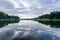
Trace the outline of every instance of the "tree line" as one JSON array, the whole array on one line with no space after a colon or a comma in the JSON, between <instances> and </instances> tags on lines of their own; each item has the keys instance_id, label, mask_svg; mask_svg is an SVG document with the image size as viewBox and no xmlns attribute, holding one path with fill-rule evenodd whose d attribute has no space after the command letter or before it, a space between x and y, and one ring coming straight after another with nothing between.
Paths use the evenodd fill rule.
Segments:
<instances>
[{"instance_id":1,"label":"tree line","mask_svg":"<svg viewBox=\"0 0 60 40\"><path fill-rule=\"evenodd\" d=\"M0 20L3 19L5 20L6 19L12 20L10 19L14 20L18 20L21 19L17 16L11 16L5 13L0 11Z\"/></svg>"},{"instance_id":2,"label":"tree line","mask_svg":"<svg viewBox=\"0 0 60 40\"><path fill-rule=\"evenodd\" d=\"M47 14L37 17L40 19L60 19L60 11L54 11L49 14Z\"/></svg>"}]
</instances>

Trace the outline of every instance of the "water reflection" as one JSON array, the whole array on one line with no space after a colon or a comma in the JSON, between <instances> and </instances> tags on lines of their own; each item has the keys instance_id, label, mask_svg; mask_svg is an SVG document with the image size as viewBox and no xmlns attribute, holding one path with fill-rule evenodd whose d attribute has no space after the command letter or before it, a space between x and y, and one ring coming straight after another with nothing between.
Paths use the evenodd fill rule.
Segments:
<instances>
[{"instance_id":1,"label":"water reflection","mask_svg":"<svg viewBox=\"0 0 60 40\"><path fill-rule=\"evenodd\" d=\"M38 33L40 32L29 32L29 34L25 36L20 38L20 40L60 40L60 38L55 35L49 34L51 33L44 32Z\"/></svg>"},{"instance_id":2,"label":"water reflection","mask_svg":"<svg viewBox=\"0 0 60 40\"><path fill-rule=\"evenodd\" d=\"M4 27L0 29L0 40L60 40L60 29L58 29L58 30L51 27L50 27L48 23L46 25L36 22L38 21L28 20L19 20L21 21L15 24L11 24Z\"/></svg>"},{"instance_id":3,"label":"water reflection","mask_svg":"<svg viewBox=\"0 0 60 40\"><path fill-rule=\"evenodd\" d=\"M9 25L8 24L18 23L20 21L15 20L13 21L0 21L0 40L12 40L13 36L14 38L15 30L8 28L5 27Z\"/></svg>"},{"instance_id":4,"label":"water reflection","mask_svg":"<svg viewBox=\"0 0 60 40\"><path fill-rule=\"evenodd\" d=\"M0 28L12 23L18 23L20 21L0 21Z\"/></svg>"},{"instance_id":5,"label":"water reflection","mask_svg":"<svg viewBox=\"0 0 60 40\"><path fill-rule=\"evenodd\" d=\"M50 25L50 27L56 28L60 28L60 21L38 21L38 22L46 25Z\"/></svg>"},{"instance_id":6,"label":"water reflection","mask_svg":"<svg viewBox=\"0 0 60 40\"><path fill-rule=\"evenodd\" d=\"M12 40L12 39L14 35L14 31L12 30L4 30L0 31L0 40Z\"/></svg>"},{"instance_id":7,"label":"water reflection","mask_svg":"<svg viewBox=\"0 0 60 40\"><path fill-rule=\"evenodd\" d=\"M19 23L21 23L20 28L22 27L22 31L23 32L19 32L13 39L14 40L60 40L60 37L58 36L60 32L57 31L51 28L49 27L51 26L44 25L39 23L35 21L28 20L24 20ZM18 29L18 31L21 31L21 30ZM45 28L45 26L46 26L46 27ZM29 30L26 30L27 29Z\"/></svg>"}]
</instances>

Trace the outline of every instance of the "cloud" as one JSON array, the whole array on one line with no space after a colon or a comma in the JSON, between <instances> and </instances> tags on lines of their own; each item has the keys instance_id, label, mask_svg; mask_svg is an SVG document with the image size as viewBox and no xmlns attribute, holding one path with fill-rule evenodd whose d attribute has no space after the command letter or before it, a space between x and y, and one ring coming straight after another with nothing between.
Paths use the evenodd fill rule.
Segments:
<instances>
[{"instance_id":1,"label":"cloud","mask_svg":"<svg viewBox=\"0 0 60 40\"><path fill-rule=\"evenodd\" d=\"M7 0L0 0L0 7L3 8L11 9L14 8L14 5Z\"/></svg>"},{"instance_id":2,"label":"cloud","mask_svg":"<svg viewBox=\"0 0 60 40\"><path fill-rule=\"evenodd\" d=\"M14 4L15 8L21 8L25 6L19 1L21 0L16 1L18 0L9 0L10 2Z\"/></svg>"},{"instance_id":3,"label":"cloud","mask_svg":"<svg viewBox=\"0 0 60 40\"><path fill-rule=\"evenodd\" d=\"M0 8L10 9L21 8L25 6L20 2L19 1L19 0L18 1L14 0L0 0Z\"/></svg>"},{"instance_id":4,"label":"cloud","mask_svg":"<svg viewBox=\"0 0 60 40\"><path fill-rule=\"evenodd\" d=\"M58 2L53 4L52 4L46 7L42 8L38 9L40 8L33 8L32 10L34 13L35 14L38 16L46 14L48 14L52 11L59 11L60 9L59 10L60 6L60 2Z\"/></svg>"},{"instance_id":5,"label":"cloud","mask_svg":"<svg viewBox=\"0 0 60 40\"><path fill-rule=\"evenodd\" d=\"M45 11L42 13L46 13L54 11L60 11L56 9L60 8L60 2L58 2L56 3L51 5L43 9Z\"/></svg>"},{"instance_id":6,"label":"cloud","mask_svg":"<svg viewBox=\"0 0 60 40\"><path fill-rule=\"evenodd\" d=\"M30 4L26 1L24 1L20 0L20 1L24 6L25 7L30 7Z\"/></svg>"},{"instance_id":7,"label":"cloud","mask_svg":"<svg viewBox=\"0 0 60 40\"><path fill-rule=\"evenodd\" d=\"M32 18L37 17L37 15L29 13L30 14L19 14L19 17L22 18Z\"/></svg>"},{"instance_id":8,"label":"cloud","mask_svg":"<svg viewBox=\"0 0 60 40\"><path fill-rule=\"evenodd\" d=\"M52 11L56 10L60 10L59 7L60 9L60 1L58 0L0 0L0 8L1 10L0 11L2 11L8 14L12 14L19 15L20 13L20 16L27 17L36 17L41 15L48 14Z\"/></svg>"},{"instance_id":9,"label":"cloud","mask_svg":"<svg viewBox=\"0 0 60 40\"><path fill-rule=\"evenodd\" d=\"M24 6L25 7L38 7L36 8L40 7L39 8L45 7L39 2L37 1L39 0L20 0L20 1Z\"/></svg>"}]
</instances>

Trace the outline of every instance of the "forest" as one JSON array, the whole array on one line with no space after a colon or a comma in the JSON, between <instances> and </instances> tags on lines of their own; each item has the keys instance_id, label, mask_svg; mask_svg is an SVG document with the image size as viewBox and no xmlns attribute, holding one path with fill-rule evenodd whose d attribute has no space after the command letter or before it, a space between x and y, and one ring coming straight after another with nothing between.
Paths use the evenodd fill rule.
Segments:
<instances>
[{"instance_id":1,"label":"forest","mask_svg":"<svg viewBox=\"0 0 60 40\"><path fill-rule=\"evenodd\" d=\"M49 14L42 15L37 18L34 19L36 20L40 20L46 21L50 20L48 21L54 20L55 20L55 21L60 19L60 11L54 11Z\"/></svg>"},{"instance_id":2,"label":"forest","mask_svg":"<svg viewBox=\"0 0 60 40\"><path fill-rule=\"evenodd\" d=\"M11 16L5 13L0 11L0 21L19 21L21 19L17 16Z\"/></svg>"}]
</instances>

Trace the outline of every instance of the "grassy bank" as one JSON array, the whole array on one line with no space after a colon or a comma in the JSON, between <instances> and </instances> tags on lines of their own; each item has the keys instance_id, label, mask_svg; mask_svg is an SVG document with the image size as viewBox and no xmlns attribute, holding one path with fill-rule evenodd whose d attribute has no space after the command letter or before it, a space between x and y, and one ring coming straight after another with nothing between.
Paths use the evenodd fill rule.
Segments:
<instances>
[{"instance_id":1,"label":"grassy bank","mask_svg":"<svg viewBox=\"0 0 60 40\"><path fill-rule=\"evenodd\" d=\"M36 21L60 21L60 19L33 19Z\"/></svg>"}]
</instances>

